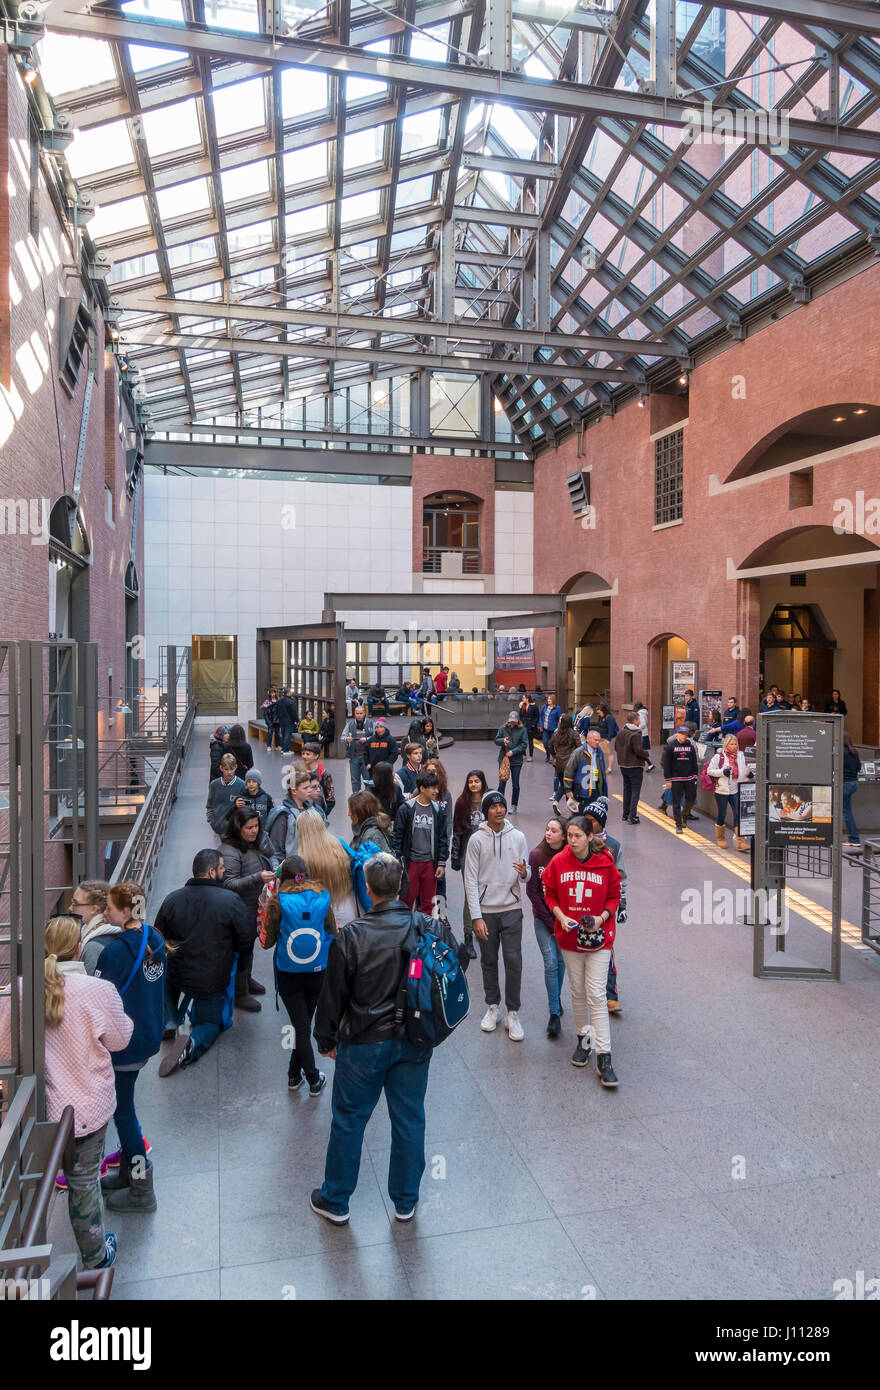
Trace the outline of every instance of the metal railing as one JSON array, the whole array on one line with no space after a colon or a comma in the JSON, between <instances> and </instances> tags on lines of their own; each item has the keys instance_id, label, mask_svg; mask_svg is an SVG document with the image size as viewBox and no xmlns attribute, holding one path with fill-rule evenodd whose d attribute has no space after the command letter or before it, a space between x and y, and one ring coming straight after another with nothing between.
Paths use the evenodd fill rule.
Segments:
<instances>
[{"instance_id":1,"label":"metal railing","mask_svg":"<svg viewBox=\"0 0 880 1390\"><path fill-rule=\"evenodd\" d=\"M124 846L111 876L111 883L132 880L140 884L148 896L164 842L171 810L176 797L183 764L193 730L197 706L192 700L186 710L180 727L148 791L134 826Z\"/></svg>"},{"instance_id":2,"label":"metal railing","mask_svg":"<svg viewBox=\"0 0 880 1390\"><path fill-rule=\"evenodd\" d=\"M444 568L443 556L460 557L461 563L461 573L469 575L481 573L481 551L477 548L441 547L424 547L423 552L423 573L430 574L454 573L457 569L457 564L453 560L454 569Z\"/></svg>"},{"instance_id":3,"label":"metal railing","mask_svg":"<svg viewBox=\"0 0 880 1390\"><path fill-rule=\"evenodd\" d=\"M860 930L862 943L880 955L880 842L865 840L860 854L844 851L842 857L855 867L860 867L862 874L861 897L861 919Z\"/></svg>"}]
</instances>

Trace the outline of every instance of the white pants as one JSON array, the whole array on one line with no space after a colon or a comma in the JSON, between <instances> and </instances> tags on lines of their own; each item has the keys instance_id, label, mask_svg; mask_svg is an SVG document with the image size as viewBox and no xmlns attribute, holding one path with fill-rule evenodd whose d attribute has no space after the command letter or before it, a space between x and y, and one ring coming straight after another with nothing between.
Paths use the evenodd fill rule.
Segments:
<instances>
[{"instance_id":1,"label":"white pants","mask_svg":"<svg viewBox=\"0 0 880 1390\"><path fill-rule=\"evenodd\" d=\"M606 992L609 956L609 951L602 949L591 952L580 953L567 950L562 952L569 981L577 1036L584 1036L591 1022L596 1054L611 1053L611 1034Z\"/></svg>"}]
</instances>

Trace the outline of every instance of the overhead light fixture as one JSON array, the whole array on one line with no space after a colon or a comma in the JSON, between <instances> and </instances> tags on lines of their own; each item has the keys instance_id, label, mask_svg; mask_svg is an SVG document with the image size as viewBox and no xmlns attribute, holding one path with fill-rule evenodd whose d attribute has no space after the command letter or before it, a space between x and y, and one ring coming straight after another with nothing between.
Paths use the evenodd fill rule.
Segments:
<instances>
[{"instance_id":1,"label":"overhead light fixture","mask_svg":"<svg viewBox=\"0 0 880 1390\"><path fill-rule=\"evenodd\" d=\"M386 386L380 382L373 382L371 390L371 396L373 404L379 405L384 404L388 401L388 391Z\"/></svg>"},{"instance_id":2,"label":"overhead light fixture","mask_svg":"<svg viewBox=\"0 0 880 1390\"><path fill-rule=\"evenodd\" d=\"M146 698L142 688L141 688L137 694L133 698L135 702L145 702Z\"/></svg>"},{"instance_id":3,"label":"overhead light fixture","mask_svg":"<svg viewBox=\"0 0 880 1390\"><path fill-rule=\"evenodd\" d=\"M844 422L846 418L845 416L838 416L833 418L833 422L836 423Z\"/></svg>"},{"instance_id":4,"label":"overhead light fixture","mask_svg":"<svg viewBox=\"0 0 880 1390\"><path fill-rule=\"evenodd\" d=\"M646 396L640 395L637 403L639 408L644 409L646 404Z\"/></svg>"},{"instance_id":5,"label":"overhead light fixture","mask_svg":"<svg viewBox=\"0 0 880 1390\"><path fill-rule=\"evenodd\" d=\"M116 709L117 713L127 714L131 714L132 710L128 703L121 700L117 704Z\"/></svg>"},{"instance_id":6,"label":"overhead light fixture","mask_svg":"<svg viewBox=\"0 0 880 1390\"><path fill-rule=\"evenodd\" d=\"M687 372L682 372L678 378L678 384L683 387L688 385L689 378Z\"/></svg>"},{"instance_id":7,"label":"overhead light fixture","mask_svg":"<svg viewBox=\"0 0 880 1390\"><path fill-rule=\"evenodd\" d=\"M859 408L854 411L855 416L860 416L867 413L867 408Z\"/></svg>"},{"instance_id":8,"label":"overhead light fixture","mask_svg":"<svg viewBox=\"0 0 880 1390\"><path fill-rule=\"evenodd\" d=\"M73 741L71 736L67 736L59 742L59 748L65 751L73 749ZM81 739L77 738L76 743L76 747L77 751L82 751L84 748L84 743Z\"/></svg>"},{"instance_id":9,"label":"overhead light fixture","mask_svg":"<svg viewBox=\"0 0 880 1390\"><path fill-rule=\"evenodd\" d=\"M32 86L36 81L38 74L37 68L28 62L23 62L21 69L23 78L26 84Z\"/></svg>"}]
</instances>

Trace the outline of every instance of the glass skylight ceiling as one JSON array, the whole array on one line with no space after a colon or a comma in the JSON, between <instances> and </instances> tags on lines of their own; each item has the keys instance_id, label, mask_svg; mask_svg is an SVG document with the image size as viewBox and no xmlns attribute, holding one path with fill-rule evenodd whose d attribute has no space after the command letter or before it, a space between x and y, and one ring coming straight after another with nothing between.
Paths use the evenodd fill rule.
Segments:
<instances>
[{"instance_id":1,"label":"glass skylight ceiling","mask_svg":"<svg viewBox=\"0 0 880 1390\"><path fill-rule=\"evenodd\" d=\"M99 207L88 233L114 263L109 284L122 309L119 327L128 362L142 369L142 399L152 429L177 431L221 415L353 389L374 377L418 370L420 355L449 372L456 358L500 364L486 376L516 436L527 447L555 438L587 412L611 408L614 396L669 383L685 363L718 338L732 342L771 301L804 302L813 279L866 246L880 225L880 23L835 28L832 2L823 21L799 16L797 2L769 5L767 17L730 6L678 2L676 97L693 105L788 114L798 136L758 148L740 133L688 142L683 124L663 124L651 102L651 24L656 0L514 1L509 91L489 82L488 18L479 33L470 0L322 4L307 0L273 6L253 0L137 0L125 6L93 4L88 15L99 25L48 33L35 52L43 85L78 130L67 156L71 173ZM260 58L248 45L271 33L272 13L280 14L276 53L286 40L311 42L298 67ZM341 46L411 64L401 82L362 62L346 75L335 61ZM565 106L565 84L573 81L614 90L631 102ZM419 82L419 65L449 65L449 88ZM210 53L187 37L187 21L216 34ZM133 38L118 31L122 15L150 25ZM555 95L542 110L542 86Z\"/></svg>"}]
</instances>

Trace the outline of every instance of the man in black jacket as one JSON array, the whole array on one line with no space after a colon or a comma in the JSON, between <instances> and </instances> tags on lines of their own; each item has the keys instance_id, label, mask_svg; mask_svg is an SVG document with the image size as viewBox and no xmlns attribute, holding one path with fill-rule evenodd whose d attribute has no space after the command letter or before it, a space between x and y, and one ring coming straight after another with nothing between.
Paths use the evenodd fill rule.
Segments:
<instances>
[{"instance_id":1,"label":"man in black jacket","mask_svg":"<svg viewBox=\"0 0 880 1390\"><path fill-rule=\"evenodd\" d=\"M275 717L281 737L281 746L283 754L290 751L291 738L296 727L298 712L297 705L288 688L284 688L275 706Z\"/></svg>"},{"instance_id":2,"label":"man in black jacket","mask_svg":"<svg viewBox=\"0 0 880 1390\"><path fill-rule=\"evenodd\" d=\"M193 876L184 886L165 897L153 924L169 946L166 979L166 1037L175 1037L174 1046L161 1058L159 1076L167 1076L179 1066L186 1067L207 1052L221 1030L233 965L237 955L243 955L253 948L255 929L247 909L239 895L228 891L223 887L224 865L222 853L215 849L199 850L193 861ZM190 1035L175 1036L190 1000L192 1004L192 1025Z\"/></svg>"},{"instance_id":3,"label":"man in black jacket","mask_svg":"<svg viewBox=\"0 0 880 1390\"><path fill-rule=\"evenodd\" d=\"M367 771L371 780L373 767L379 762L386 762L393 766L399 755L399 749L397 741L390 732L384 719L380 716L376 719L374 732L367 745L366 754Z\"/></svg>"},{"instance_id":4,"label":"man in black jacket","mask_svg":"<svg viewBox=\"0 0 880 1390\"><path fill-rule=\"evenodd\" d=\"M440 787L438 773L431 771L419 771L416 778L416 797L411 801L405 801L397 811L392 834L392 851L401 863L407 876L405 900L409 907L417 906L425 914L432 914L437 893L437 880L442 877L449 851L449 839L445 813L437 804Z\"/></svg>"},{"instance_id":5,"label":"man in black jacket","mask_svg":"<svg viewBox=\"0 0 880 1390\"><path fill-rule=\"evenodd\" d=\"M665 786L670 789L677 834L683 834L683 819L689 818L696 798L697 778L699 767L698 755L685 724L677 729L675 737L663 748L663 769L666 780ZM682 814L682 801L685 805Z\"/></svg>"},{"instance_id":6,"label":"man in black jacket","mask_svg":"<svg viewBox=\"0 0 880 1390\"><path fill-rule=\"evenodd\" d=\"M332 1124L326 1157L323 1187L311 1192L310 1208L333 1224L348 1224L350 1198L357 1184L364 1131L384 1089L392 1128L388 1189L399 1222L414 1217L424 1167L425 1095L432 1052L408 1043L395 1019L399 989L409 962L414 916L399 897L400 865L392 855L381 852L366 861L364 872L372 907L367 915L341 928L331 946L313 1031L321 1054L336 1059L332 1099ZM469 960L465 947L457 942L446 922L434 920L429 929L455 949L464 970Z\"/></svg>"}]
</instances>

